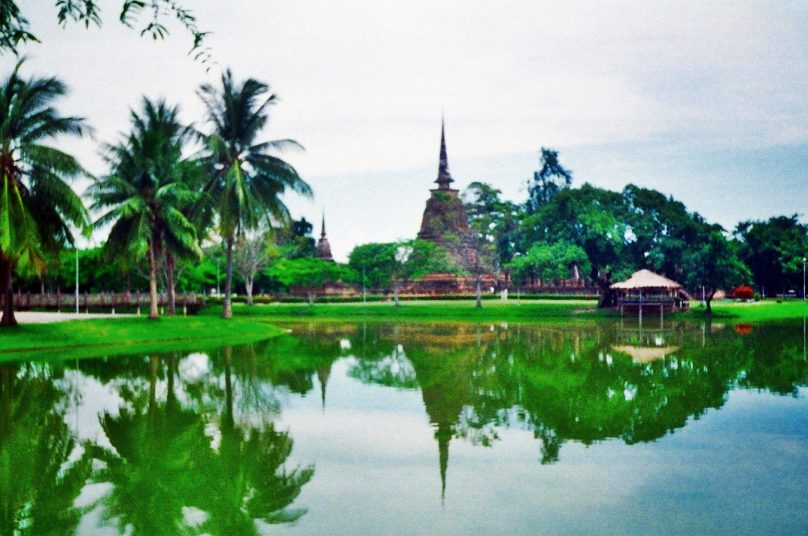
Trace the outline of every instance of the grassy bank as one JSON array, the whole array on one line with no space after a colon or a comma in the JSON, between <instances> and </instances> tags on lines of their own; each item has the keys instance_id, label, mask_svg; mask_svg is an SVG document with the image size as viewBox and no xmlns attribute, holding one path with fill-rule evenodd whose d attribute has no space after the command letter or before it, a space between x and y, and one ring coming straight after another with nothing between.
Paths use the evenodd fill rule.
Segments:
<instances>
[{"instance_id":1,"label":"grassy bank","mask_svg":"<svg viewBox=\"0 0 808 536\"><path fill-rule=\"evenodd\" d=\"M57 323L21 325L17 328L0 330L0 362L22 359L41 358L78 358L92 356L188 350L196 351L215 346L253 342L277 335L283 331L267 322L253 317L226 321L212 315L193 317L164 317L154 322L145 318L126 318L70 321Z\"/></svg>"},{"instance_id":2,"label":"grassy bank","mask_svg":"<svg viewBox=\"0 0 808 536\"><path fill-rule=\"evenodd\" d=\"M778 303L774 300L765 300L758 302L717 302L712 305L714 319L726 319L751 322L757 322L808 317L808 301L794 300ZM703 318L704 310L695 302L687 316L692 318Z\"/></svg>"},{"instance_id":3,"label":"grassy bank","mask_svg":"<svg viewBox=\"0 0 808 536\"><path fill-rule=\"evenodd\" d=\"M474 300L460 301L418 301L402 302L398 308L391 303L367 303L317 304L312 306L305 304L234 305L234 315L244 318L260 318L280 321L294 319L351 320L462 321L567 322L618 317L613 311L596 309L594 300L529 300L519 304L514 300L506 301L486 301L480 309L475 308ZM743 321L762 321L804 317L808 315L808 302L784 302L766 301L756 303L720 302L713 304L714 318ZM677 313L674 317L701 320L704 316L703 309L695 302L689 313ZM200 315L213 316L219 313L220 307L208 307Z\"/></svg>"}]
</instances>

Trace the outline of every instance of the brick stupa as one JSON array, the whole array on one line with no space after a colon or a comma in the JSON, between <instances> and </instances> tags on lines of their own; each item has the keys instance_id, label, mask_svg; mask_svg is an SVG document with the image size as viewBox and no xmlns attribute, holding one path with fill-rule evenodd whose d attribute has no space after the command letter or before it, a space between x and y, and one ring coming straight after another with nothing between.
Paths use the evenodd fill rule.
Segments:
<instances>
[{"instance_id":1,"label":"brick stupa","mask_svg":"<svg viewBox=\"0 0 808 536\"><path fill-rule=\"evenodd\" d=\"M446 147L444 123L442 119L441 128L440 157L437 180L433 181L438 184L438 188L430 190L431 196L427 201L418 238L424 240L432 242L446 249L455 259L459 265L469 271L474 271L477 263L477 252L473 234L470 229L462 201L459 197L457 189L451 188L451 183L455 181L450 174Z\"/></svg>"}]
</instances>

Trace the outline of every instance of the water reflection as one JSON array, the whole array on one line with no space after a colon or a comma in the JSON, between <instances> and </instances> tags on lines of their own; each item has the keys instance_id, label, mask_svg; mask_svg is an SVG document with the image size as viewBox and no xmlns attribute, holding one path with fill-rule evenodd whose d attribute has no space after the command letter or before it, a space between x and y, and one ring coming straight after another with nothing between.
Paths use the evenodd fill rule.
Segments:
<instances>
[{"instance_id":1,"label":"water reflection","mask_svg":"<svg viewBox=\"0 0 808 536\"><path fill-rule=\"evenodd\" d=\"M328 386L338 362L356 392L365 385L418 393L436 445L441 497L446 495L452 440L485 447L497 444L504 429L526 429L535 439L535 465L562 462L564 445L571 442L589 445L616 437L628 445L656 440L683 427L712 408L721 408L733 389L755 389L795 398L808 381L802 321L738 330L717 325L600 323L583 326L328 324L293 324L294 334L258 343L201 353L180 353L45 363L29 362L0 366L0 533L7 534L75 533L89 519L117 534L259 534L270 524L292 524L307 513L298 497L307 485L316 486L313 460L291 463L294 429L278 425L291 399L315 397L319 411L328 413ZM95 425L78 424L81 410L93 412Z\"/></svg>"},{"instance_id":2,"label":"water reflection","mask_svg":"<svg viewBox=\"0 0 808 536\"><path fill-rule=\"evenodd\" d=\"M76 447L76 440L63 420L70 392L60 387L61 373L35 364L0 365L0 507L0 534L69 534L74 531L83 512L72 505L90 474L90 459L86 455L72 460L70 456Z\"/></svg>"}]
</instances>

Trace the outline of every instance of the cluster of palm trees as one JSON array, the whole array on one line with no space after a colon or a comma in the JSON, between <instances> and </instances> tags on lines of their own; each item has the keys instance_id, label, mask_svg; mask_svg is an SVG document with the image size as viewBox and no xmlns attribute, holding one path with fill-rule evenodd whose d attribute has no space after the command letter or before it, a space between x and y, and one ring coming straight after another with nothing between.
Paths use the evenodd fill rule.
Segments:
<instances>
[{"instance_id":1,"label":"cluster of palm trees","mask_svg":"<svg viewBox=\"0 0 808 536\"><path fill-rule=\"evenodd\" d=\"M23 78L19 73L22 60L0 87L0 278L5 302L0 326L15 326L12 285L14 271L45 271L48 261L62 248L74 245L74 232L88 233L97 228L110 228L105 248L110 258L132 260L148 259L150 287L150 319L159 317L157 283L159 266L165 267L168 299L167 314L175 313L174 273L177 259L201 257L200 241L216 233L222 239L226 254L223 318L232 318L231 297L234 247L241 235L265 222L276 224L288 221L289 213L280 196L288 190L310 197L311 189L291 165L273 154L276 150L301 146L292 140L258 141L259 136L268 121L268 107L277 102L268 85L251 78L237 83L228 69L217 85L205 84L197 91L206 108L203 130L180 123L178 107L144 98L139 111L132 111L130 129L117 143L104 145L102 150L109 172L95 179L70 155L42 143L64 135L82 136L90 130L82 118L60 116L52 102L66 93L66 86L55 78ZM100 215L95 221L68 182L80 176L93 178L87 193L91 210Z\"/></svg>"}]
</instances>

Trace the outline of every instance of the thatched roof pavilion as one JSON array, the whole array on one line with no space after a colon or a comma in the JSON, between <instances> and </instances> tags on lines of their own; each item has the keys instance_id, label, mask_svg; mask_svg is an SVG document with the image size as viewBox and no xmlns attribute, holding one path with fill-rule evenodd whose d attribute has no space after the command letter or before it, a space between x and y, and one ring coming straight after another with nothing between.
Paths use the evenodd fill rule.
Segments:
<instances>
[{"instance_id":1,"label":"thatched roof pavilion","mask_svg":"<svg viewBox=\"0 0 808 536\"><path fill-rule=\"evenodd\" d=\"M631 275L627 280L612 284L610 288L616 291L618 295L617 303L622 313L626 306L633 308L639 306L641 312L641 307L645 305L655 305L660 307L660 312L665 309L670 310L688 309L689 304L689 297L684 291L683 286L677 282L646 269L642 269Z\"/></svg>"},{"instance_id":2,"label":"thatched roof pavilion","mask_svg":"<svg viewBox=\"0 0 808 536\"><path fill-rule=\"evenodd\" d=\"M610 288L627 291L640 291L640 290L653 292L659 290L680 290L684 287L676 282L663 276L646 269L642 269L632 274L627 280L612 284Z\"/></svg>"}]
</instances>

